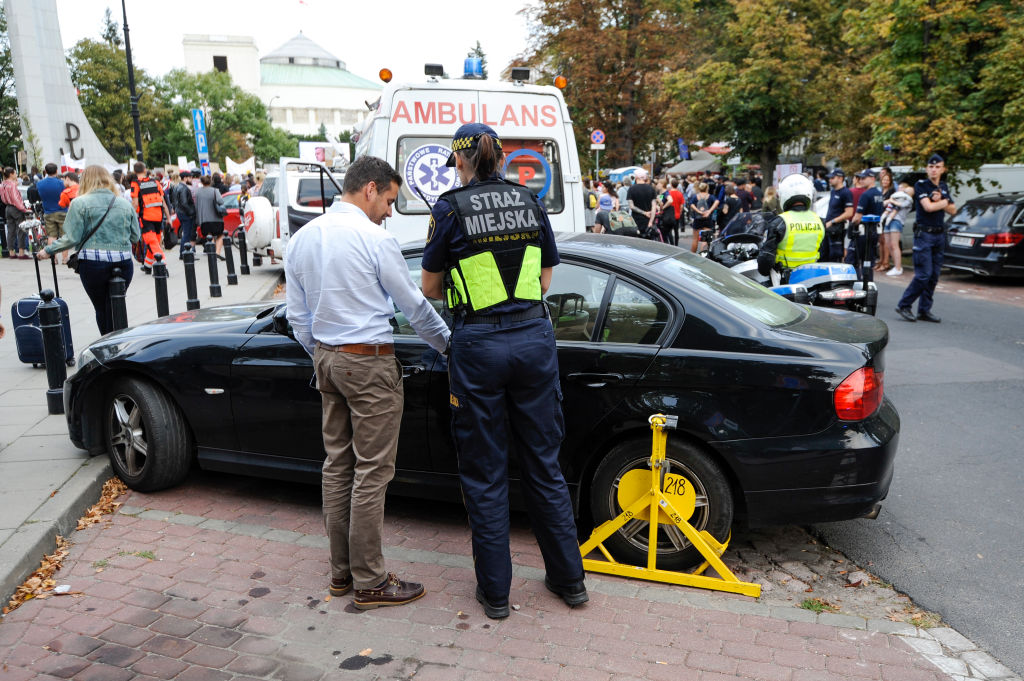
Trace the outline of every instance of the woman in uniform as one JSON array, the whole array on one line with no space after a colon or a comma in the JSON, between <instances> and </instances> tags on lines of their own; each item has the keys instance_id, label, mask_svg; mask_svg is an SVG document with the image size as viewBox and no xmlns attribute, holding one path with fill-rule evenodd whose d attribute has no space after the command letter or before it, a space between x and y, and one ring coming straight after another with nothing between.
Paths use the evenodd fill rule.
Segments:
<instances>
[{"instance_id":1,"label":"woman in uniform","mask_svg":"<svg viewBox=\"0 0 1024 681\"><path fill-rule=\"evenodd\" d=\"M545 564L547 588L572 606L588 601L570 497L557 459L564 430L557 358L552 326L543 297L559 259L550 223L543 206L528 188L504 180L502 143L491 127L473 122L457 129L447 165L455 167L463 186L443 194L433 206L422 264L423 290L427 296L443 299L454 320L449 355L450 401L462 489L470 520L477 581L476 596L489 618L507 618L512 570L509 545L508 460L513 442L519 457L522 489Z\"/></svg>"}]
</instances>

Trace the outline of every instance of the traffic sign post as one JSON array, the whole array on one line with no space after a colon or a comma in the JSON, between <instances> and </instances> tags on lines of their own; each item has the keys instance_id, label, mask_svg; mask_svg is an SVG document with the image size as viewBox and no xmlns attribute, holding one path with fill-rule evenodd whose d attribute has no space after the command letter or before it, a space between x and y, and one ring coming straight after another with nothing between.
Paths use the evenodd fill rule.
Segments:
<instances>
[{"instance_id":1,"label":"traffic sign post","mask_svg":"<svg viewBox=\"0 0 1024 681\"><path fill-rule=\"evenodd\" d=\"M605 149L605 133L599 129L593 129L590 135L591 145L591 149L595 151L595 177L599 177L599 158L600 150Z\"/></svg>"}]
</instances>

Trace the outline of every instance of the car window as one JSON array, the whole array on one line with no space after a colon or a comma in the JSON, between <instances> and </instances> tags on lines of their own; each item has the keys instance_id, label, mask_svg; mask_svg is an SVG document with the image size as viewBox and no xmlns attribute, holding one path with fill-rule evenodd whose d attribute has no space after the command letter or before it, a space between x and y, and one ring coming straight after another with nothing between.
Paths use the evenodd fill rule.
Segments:
<instances>
[{"instance_id":1,"label":"car window","mask_svg":"<svg viewBox=\"0 0 1024 681\"><path fill-rule=\"evenodd\" d=\"M326 206L331 206L338 191L334 184L327 178L323 178L323 194L321 194L321 182L320 178L306 178L299 180L297 198L296 202L299 207L308 208L322 208L326 198Z\"/></svg>"},{"instance_id":2,"label":"car window","mask_svg":"<svg viewBox=\"0 0 1024 681\"><path fill-rule=\"evenodd\" d=\"M773 327L782 326L802 319L806 314L801 307L747 278L737 274L722 265L690 253L681 253L676 256L660 260L650 266L667 276L686 280L695 288L694 294L713 304L735 310Z\"/></svg>"},{"instance_id":3,"label":"car window","mask_svg":"<svg viewBox=\"0 0 1024 681\"><path fill-rule=\"evenodd\" d=\"M229 193L222 197L223 202L226 208L231 209L237 209L238 207L240 194L234 193Z\"/></svg>"},{"instance_id":4,"label":"car window","mask_svg":"<svg viewBox=\"0 0 1024 681\"><path fill-rule=\"evenodd\" d=\"M588 341L592 339L593 326L596 321L609 279L609 275L591 268L563 263L553 269L551 284L544 297L549 308L556 341Z\"/></svg>"},{"instance_id":5,"label":"car window","mask_svg":"<svg viewBox=\"0 0 1024 681\"><path fill-rule=\"evenodd\" d=\"M951 221L953 226L959 227L961 231L976 232L985 234L1005 231L1010 224L1013 214L1018 207L1010 204L999 204L975 202L967 202L955 215Z\"/></svg>"},{"instance_id":6,"label":"car window","mask_svg":"<svg viewBox=\"0 0 1024 681\"><path fill-rule=\"evenodd\" d=\"M262 184L258 195L267 198L271 205L276 206L277 204L276 191L276 178L272 177L266 177Z\"/></svg>"},{"instance_id":7,"label":"car window","mask_svg":"<svg viewBox=\"0 0 1024 681\"><path fill-rule=\"evenodd\" d=\"M454 168L444 165L450 153L451 137L403 137L398 141L396 167L404 180L395 205L398 212L404 214L427 214L435 201L441 194L462 185ZM552 140L536 139L512 139L502 138L502 149L507 160L503 171L508 180L525 185L540 198L549 214L561 213L565 206L561 180L562 172L557 146Z\"/></svg>"},{"instance_id":8,"label":"car window","mask_svg":"<svg viewBox=\"0 0 1024 681\"><path fill-rule=\"evenodd\" d=\"M403 313L394 305L395 316L392 322L393 333L400 335L416 335L415 331ZM414 256L406 258L407 265L409 269L409 273L413 282L417 288L422 289L422 256ZM434 299L428 298L427 299L438 313L442 315L442 301Z\"/></svg>"},{"instance_id":9,"label":"car window","mask_svg":"<svg viewBox=\"0 0 1024 681\"><path fill-rule=\"evenodd\" d=\"M669 306L656 296L622 279L616 281L606 315L600 338L604 342L644 344L653 344L657 342L665 328L670 317Z\"/></svg>"}]
</instances>

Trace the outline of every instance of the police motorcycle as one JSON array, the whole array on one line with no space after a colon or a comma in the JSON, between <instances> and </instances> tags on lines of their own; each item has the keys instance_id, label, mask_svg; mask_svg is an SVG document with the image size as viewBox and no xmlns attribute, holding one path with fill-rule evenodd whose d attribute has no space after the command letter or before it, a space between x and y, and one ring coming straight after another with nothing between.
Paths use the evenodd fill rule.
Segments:
<instances>
[{"instance_id":1,"label":"police motorcycle","mask_svg":"<svg viewBox=\"0 0 1024 681\"><path fill-rule=\"evenodd\" d=\"M768 223L775 216L771 213L739 213L731 220L703 254L708 258L766 287L793 302L824 307L844 309L874 315L877 307L877 289L874 282L860 281L855 266L843 263L818 262L789 267L778 263L767 276L758 272L757 256L766 237Z\"/></svg>"}]
</instances>

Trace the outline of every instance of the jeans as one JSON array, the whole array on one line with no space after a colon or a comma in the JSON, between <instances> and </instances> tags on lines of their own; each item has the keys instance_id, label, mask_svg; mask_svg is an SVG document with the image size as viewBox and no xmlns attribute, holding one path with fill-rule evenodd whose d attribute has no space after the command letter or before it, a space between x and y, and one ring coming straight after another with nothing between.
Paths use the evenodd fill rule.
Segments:
<instances>
[{"instance_id":1,"label":"jeans","mask_svg":"<svg viewBox=\"0 0 1024 681\"><path fill-rule=\"evenodd\" d=\"M27 215L9 205L6 210L6 222L7 248L12 254L19 250L25 251L29 250L28 235L20 230L19 225L26 219Z\"/></svg>"},{"instance_id":2,"label":"jeans","mask_svg":"<svg viewBox=\"0 0 1024 681\"><path fill-rule=\"evenodd\" d=\"M191 243L195 246L196 232L195 223L193 219L179 212L178 217L180 224L179 236L180 240L179 249L179 254L184 252L185 243Z\"/></svg>"},{"instance_id":3,"label":"jeans","mask_svg":"<svg viewBox=\"0 0 1024 681\"><path fill-rule=\"evenodd\" d=\"M84 259L80 259L78 272L83 286L93 305L99 330L102 336L114 330L109 289L109 282L114 277L114 268L120 268L120 275L125 281L125 287L126 291L132 279L134 270L132 260L127 259L116 262L109 262Z\"/></svg>"}]
</instances>

